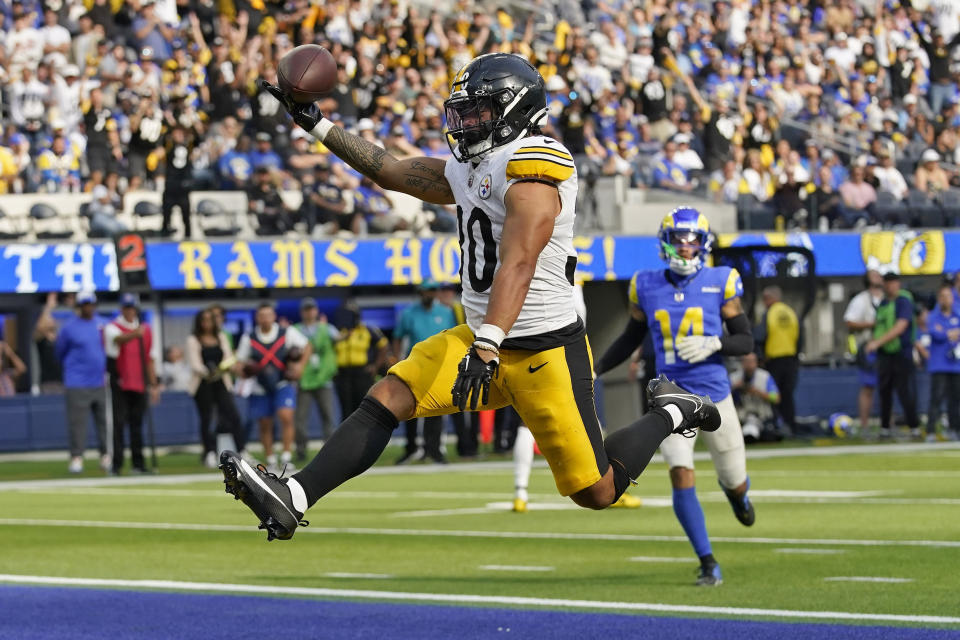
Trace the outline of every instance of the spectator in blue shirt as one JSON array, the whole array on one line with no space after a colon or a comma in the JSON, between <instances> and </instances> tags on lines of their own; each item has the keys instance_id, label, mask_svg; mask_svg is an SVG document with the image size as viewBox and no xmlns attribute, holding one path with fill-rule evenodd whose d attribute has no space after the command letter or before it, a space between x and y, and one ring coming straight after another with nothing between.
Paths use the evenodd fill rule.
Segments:
<instances>
[{"instance_id":1,"label":"spectator in blue shirt","mask_svg":"<svg viewBox=\"0 0 960 640\"><path fill-rule=\"evenodd\" d=\"M927 442L935 441L936 424L941 415L941 403L946 400L951 439L957 439L957 432L960 427L960 314L954 306L953 290L949 283L943 283L937 293L937 306L929 313L927 321L931 340L929 350L928 370L931 375L930 401L926 429Z\"/></svg>"},{"instance_id":2,"label":"spectator in blue shirt","mask_svg":"<svg viewBox=\"0 0 960 640\"><path fill-rule=\"evenodd\" d=\"M237 189L246 189L249 185L255 168L251 161L250 152L250 138L242 135L237 142L236 147L223 154L218 161L218 171L221 177L221 188L230 190Z\"/></svg>"},{"instance_id":3,"label":"spectator in blue shirt","mask_svg":"<svg viewBox=\"0 0 960 640\"><path fill-rule=\"evenodd\" d=\"M71 473L83 472L83 454L87 437L87 427L90 414L94 418L99 444L101 468L109 472L112 460L107 454L106 441L106 398L104 380L106 368L106 358L101 335L95 315L96 295L91 292L82 292L77 295L78 315L61 329L55 344L55 353L62 366L65 391L71 458L68 469Z\"/></svg>"},{"instance_id":4,"label":"spectator in blue shirt","mask_svg":"<svg viewBox=\"0 0 960 640\"><path fill-rule=\"evenodd\" d=\"M135 36L143 50L150 49L153 57L163 63L172 57L172 42L175 32L170 26L164 23L161 17L157 15L154 0L148 0L143 3L138 16L133 20L132 29Z\"/></svg>"},{"instance_id":5,"label":"spectator in blue shirt","mask_svg":"<svg viewBox=\"0 0 960 640\"><path fill-rule=\"evenodd\" d=\"M655 163L653 171L654 186L675 191L688 192L692 190L694 185L689 180L688 172L676 162L675 157L677 145L671 139L664 144L662 158Z\"/></svg>"},{"instance_id":6,"label":"spectator in blue shirt","mask_svg":"<svg viewBox=\"0 0 960 640\"><path fill-rule=\"evenodd\" d=\"M249 160L254 170L264 166L275 171L282 171L284 168L283 160L279 154L271 148L271 137L269 133L261 132L256 135L256 142L254 150L249 152Z\"/></svg>"},{"instance_id":7,"label":"spectator in blue shirt","mask_svg":"<svg viewBox=\"0 0 960 640\"><path fill-rule=\"evenodd\" d=\"M404 357L418 343L440 332L454 327L457 323L452 308L436 302L439 284L429 278L421 284L419 290L421 299L419 303L409 306L402 311L393 337L394 353L398 360ZM428 457L435 462L445 464L446 458L441 448L442 416L423 417L423 431L424 451L420 450L417 443L417 419L408 420L405 424L407 442L403 456L396 463L404 464ZM406 339L408 348L403 348Z\"/></svg>"}]
</instances>

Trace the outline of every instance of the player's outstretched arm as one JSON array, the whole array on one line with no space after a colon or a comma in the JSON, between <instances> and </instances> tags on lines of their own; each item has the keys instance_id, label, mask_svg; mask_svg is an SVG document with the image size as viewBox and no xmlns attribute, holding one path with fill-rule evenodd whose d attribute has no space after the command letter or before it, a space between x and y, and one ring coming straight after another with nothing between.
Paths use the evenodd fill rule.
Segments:
<instances>
[{"instance_id":1,"label":"player's outstretched arm","mask_svg":"<svg viewBox=\"0 0 960 640\"><path fill-rule=\"evenodd\" d=\"M330 150L356 170L370 178L384 189L402 192L435 204L451 204L455 202L452 191L444 175L445 160L437 158L423 157L413 157L400 160L391 155L384 149L358 136L349 133L340 127L333 125L328 131L322 141Z\"/></svg>"},{"instance_id":2,"label":"player's outstretched arm","mask_svg":"<svg viewBox=\"0 0 960 640\"><path fill-rule=\"evenodd\" d=\"M261 79L259 85L261 89L270 93L284 106L296 124L308 132L354 169L371 179L384 189L402 192L435 204L452 204L456 201L444 174L445 160L426 157L416 157L399 160L380 147L335 125L324 117L315 103L297 103L283 93L280 88Z\"/></svg>"},{"instance_id":3,"label":"player's outstretched arm","mask_svg":"<svg viewBox=\"0 0 960 640\"><path fill-rule=\"evenodd\" d=\"M530 181L516 183L507 190L504 200L506 211L499 251L500 266L493 281L484 324L495 325L507 333L518 317L524 302L537 265L538 258L552 236L555 220L561 208L557 187L547 183Z\"/></svg>"}]
</instances>

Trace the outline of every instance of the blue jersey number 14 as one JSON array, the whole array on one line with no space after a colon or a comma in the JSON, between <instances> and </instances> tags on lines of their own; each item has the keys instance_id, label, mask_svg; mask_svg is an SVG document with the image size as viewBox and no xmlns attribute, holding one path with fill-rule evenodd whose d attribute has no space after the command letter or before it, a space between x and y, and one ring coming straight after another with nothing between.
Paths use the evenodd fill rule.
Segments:
<instances>
[{"instance_id":1,"label":"blue jersey number 14","mask_svg":"<svg viewBox=\"0 0 960 640\"><path fill-rule=\"evenodd\" d=\"M664 357L664 364L671 365L676 363L675 338L692 335L699 336L704 334L703 307L689 307L685 309L675 337L672 331L669 310L659 309L654 312L654 317L659 325L663 340L662 346Z\"/></svg>"}]
</instances>

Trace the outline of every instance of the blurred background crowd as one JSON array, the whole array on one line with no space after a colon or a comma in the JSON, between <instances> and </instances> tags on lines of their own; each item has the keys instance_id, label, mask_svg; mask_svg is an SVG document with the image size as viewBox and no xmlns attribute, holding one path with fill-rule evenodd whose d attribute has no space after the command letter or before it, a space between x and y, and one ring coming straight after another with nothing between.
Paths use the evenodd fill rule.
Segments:
<instances>
[{"instance_id":1,"label":"blurred background crowd","mask_svg":"<svg viewBox=\"0 0 960 640\"><path fill-rule=\"evenodd\" d=\"M960 2L902 4L897 0L840 0L834 3L751 0L621 2L617 0L536 0L494 9L466 0L442 8L389 0L285 1L243 0L3 0L0 4L0 120L0 192L93 192L105 226L127 191L220 189L246 190L263 234L284 232L300 221L311 231L389 232L410 227L411 221L393 213L392 198L340 162L293 125L273 97L257 94L255 79L275 80L276 61L295 45L314 42L331 49L340 66L340 83L321 108L335 121L401 155L450 156L443 131L442 105L450 75L476 55L489 51L512 51L533 61L546 80L550 110L548 132L564 142L577 157L583 185L602 175L624 175L633 187L665 189L739 205L741 227L856 227L879 224L944 225L960 214L958 133ZM427 224L434 230L452 231L450 211L428 210ZM277 193L300 189L303 203L293 210Z\"/></svg>"}]
</instances>

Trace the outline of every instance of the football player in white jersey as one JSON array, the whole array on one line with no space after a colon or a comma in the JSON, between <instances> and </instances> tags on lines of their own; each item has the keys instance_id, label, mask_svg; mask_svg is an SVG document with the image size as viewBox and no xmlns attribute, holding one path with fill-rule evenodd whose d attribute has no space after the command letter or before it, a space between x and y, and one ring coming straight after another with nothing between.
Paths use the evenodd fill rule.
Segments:
<instances>
[{"instance_id":1,"label":"football player in white jersey","mask_svg":"<svg viewBox=\"0 0 960 640\"><path fill-rule=\"evenodd\" d=\"M372 387L358 409L347 417L311 463L291 478L281 479L259 467L254 469L233 452L224 452L220 460L227 490L254 511L271 538L288 539L303 522L303 513L326 493L370 467L380 455L400 420L513 405L536 439L551 468L558 490L580 506L601 510L615 501L643 470L665 437L672 434L719 428L719 412L710 400L688 393L663 378L651 382L652 412L603 440L593 401L592 359L584 328L574 309L572 292L576 258L572 243L578 178L571 154L558 142L539 133L547 112L543 78L527 60L511 54L487 54L474 59L455 75L445 107L449 142L454 159L416 157L399 160L375 144L351 134L324 118L315 103L295 103L277 87L261 81L261 87L275 96L301 126L345 162L386 189L397 190L433 203L457 205L461 251L461 275L467 322L421 342Z\"/></svg>"}]
</instances>

